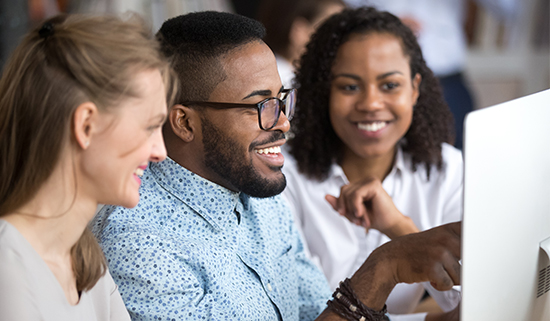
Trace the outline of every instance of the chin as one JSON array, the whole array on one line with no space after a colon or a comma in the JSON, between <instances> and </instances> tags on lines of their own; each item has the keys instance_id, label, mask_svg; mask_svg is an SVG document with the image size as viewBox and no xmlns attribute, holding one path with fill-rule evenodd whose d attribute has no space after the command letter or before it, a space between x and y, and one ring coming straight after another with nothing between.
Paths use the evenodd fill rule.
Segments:
<instances>
[{"instance_id":1,"label":"chin","mask_svg":"<svg viewBox=\"0 0 550 321\"><path fill-rule=\"evenodd\" d=\"M361 156L363 158L367 158L378 157L386 155L394 150L395 145L391 145L389 146L385 144L383 145L375 145L369 146L366 148L360 149L357 154Z\"/></svg>"},{"instance_id":2,"label":"chin","mask_svg":"<svg viewBox=\"0 0 550 321\"><path fill-rule=\"evenodd\" d=\"M275 178L271 178L263 177L254 181L244 185L239 188L240 191L253 197L262 198L270 197L275 196L279 194L283 191L286 186L286 178L282 173Z\"/></svg>"},{"instance_id":3,"label":"chin","mask_svg":"<svg viewBox=\"0 0 550 321\"><path fill-rule=\"evenodd\" d=\"M129 201L121 206L128 208L132 208L138 205L139 201L139 196L137 199Z\"/></svg>"},{"instance_id":4,"label":"chin","mask_svg":"<svg viewBox=\"0 0 550 321\"><path fill-rule=\"evenodd\" d=\"M121 206L127 208L132 208L136 206L139 202L139 195L140 194L136 193L138 195L130 195L123 198L117 199L119 200L115 203L113 203L114 205Z\"/></svg>"}]
</instances>

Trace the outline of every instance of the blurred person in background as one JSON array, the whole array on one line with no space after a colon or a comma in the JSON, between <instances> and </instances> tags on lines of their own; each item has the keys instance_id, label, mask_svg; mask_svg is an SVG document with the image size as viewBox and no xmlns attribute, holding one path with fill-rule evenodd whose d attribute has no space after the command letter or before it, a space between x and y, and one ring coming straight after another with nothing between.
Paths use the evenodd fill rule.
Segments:
<instances>
[{"instance_id":1,"label":"blurred person in background","mask_svg":"<svg viewBox=\"0 0 550 321\"><path fill-rule=\"evenodd\" d=\"M291 88L295 69L295 64L303 53L312 34L323 21L330 16L344 9L346 4L341 0L264 0L260 5L259 11L257 19L262 22L266 29L266 36L264 40L270 48L274 51L277 62L278 71L285 88Z\"/></svg>"}]
</instances>

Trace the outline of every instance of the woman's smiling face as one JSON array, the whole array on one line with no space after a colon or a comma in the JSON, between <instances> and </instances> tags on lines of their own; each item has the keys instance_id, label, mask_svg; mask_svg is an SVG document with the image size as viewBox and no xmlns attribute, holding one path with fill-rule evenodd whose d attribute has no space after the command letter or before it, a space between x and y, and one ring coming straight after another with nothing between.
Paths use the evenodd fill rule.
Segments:
<instances>
[{"instance_id":1,"label":"woman's smiling face","mask_svg":"<svg viewBox=\"0 0 550 321\"><path fill-rule=\"evenodd\" d=\"M409 62L409 57L404 54L400 39L388 33L371 32L367 34L354 34L350 36L349 40L341 45L337 53L332 69L333 79L331 85L329 114L334 131L346 146L346 154L350 152L362 158L377 157L387 155L394 152L396 144L405 134L411 125L414 105L418 97L421 78L418 74L412 77Z\"/></svg>"},{"instance_id":2,"label":"woman's smiling face","mask_svg":"<svg viewBox=\"0 0 550 321\"><path fill-rule=\"evenodd\" d=\"M83 159L82 170L86 178L86 185L84 189L89 191L101 203L132 207L136 206L139 200L139 188L141 184L141 177L149 162L158 162L166 159L166 152L161 131L161 127L166 118L167 112L165 89L160 72L156 70L147 70L136 74L133 86L140 96L126 98L111 112L104 112L98 115L100 128L93 137Z\"/></svg>"}]
</instances>

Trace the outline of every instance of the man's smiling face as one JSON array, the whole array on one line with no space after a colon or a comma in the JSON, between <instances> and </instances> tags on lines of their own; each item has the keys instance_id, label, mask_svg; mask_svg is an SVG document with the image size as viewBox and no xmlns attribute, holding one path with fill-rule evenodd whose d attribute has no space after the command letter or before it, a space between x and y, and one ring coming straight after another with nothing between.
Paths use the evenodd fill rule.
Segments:
<instances>
[{"instance_id":1,"label":"man's smiling face","mask_svg":"<svg viewBox=\"0 0 550 321\"><path fill-rule=\"evenodd\" d=\"M261 130L258 123L258 110L250 108L216 109L206 107L201 110L201 126L205 172L202 176L229 189L242 192L255 197L269 197L280 193L286 185L286 180L281 171L284 159L279 147L285 143L284 133L291 128L287 118L282 112L276 126L268 131ZM226 74L225 80L217 85L207 100L216 102L255 104L269 97L280 97L282 86L277 70L275 58L272 52L266 44L260 41L253 41L229 52L220 59Z\"/></svg>"}]
</instances>

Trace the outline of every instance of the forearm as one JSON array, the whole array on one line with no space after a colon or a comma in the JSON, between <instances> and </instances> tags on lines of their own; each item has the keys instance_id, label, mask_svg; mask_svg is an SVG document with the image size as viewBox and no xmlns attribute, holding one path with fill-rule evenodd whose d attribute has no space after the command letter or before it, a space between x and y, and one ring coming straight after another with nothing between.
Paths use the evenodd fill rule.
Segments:
<instances>
[{"instance_id":1,"label":"forearm","mask_svg":"<svg viewBox=\"0 0 550 321\"><path fill-rule=\"evenodd\" d=\"M396 285L394 278L385 267L383 260L383 256L377 255L371 255L359 270L354 274L350 280L350 285L360 302L372 310L379 311L383 309L388 296ZM346 320L336 314L332 309L327 308L316 320Z\"/></svg>"},{"instance_id":2,"label":"forearm","mask_svg":"<svg viewBox=\"0 0 550 321\"><path fill-rule=\"evenodd\" d=\"M393 239L397 237L405 235L419 232L418 228L410 217L404 216L403 216L402 220L401 220L390 228L382 232L385 234L391 239Z\"/></svg>"},{"instance_id":3,"label":"forearm","mask_svg":"<svg viewBox=\"0 0 550 321\"><path fill-rule=\"evenodd\" d=\"M460 279L460 245L461 223L451 223L427 231L401 237L384 244L372 252L367 260L352 277L349 285L354 293L357 300L372 310L381 311L387 298L397 283L414 283L428 281L439 291L450 290L454 284L458 284ZM341 320L331 313L325 311L318 320ZM458 309L453 310L457 313Z\"/></svg>"}]
</instances>

